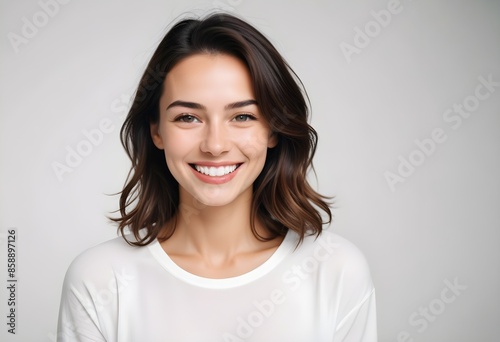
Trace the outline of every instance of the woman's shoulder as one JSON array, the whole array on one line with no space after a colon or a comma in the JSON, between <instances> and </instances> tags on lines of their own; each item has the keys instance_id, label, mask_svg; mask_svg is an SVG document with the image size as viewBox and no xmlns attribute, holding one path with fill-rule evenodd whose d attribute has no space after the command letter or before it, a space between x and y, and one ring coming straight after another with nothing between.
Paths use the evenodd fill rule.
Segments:
<instances>
[{"instance_id":1,"label":"woman's shoulder","mask_svg":"<svg viewBox=\"0 0 500 342\"><path fill-rule=\"evenodd\" d=\"M128 240L130 235L123 236L118 236L109 240L99 243L98 244L88 248L83 251L75 257L74 262L91 262L97 259L101 260L106 259L111 259L120 258L136 252L139 247L134 246L127 243L126 239Z\"/></svg>"},{"instance_id":2,"label":"woman's shoulder","mask_svg":"<svg viewBox=\"0 0 500 342\"><path fill-rule=\"evenodd\" d=\"M323 230L319 236L314 235L306 236L303 242L303 246L305 255L302 256L302 262L305 266L309 264L313 265L317 264L319 269L344 282L361 285L367 289L373 287L369 265L363 252L354 244L347 239L336 233L329 230Z\"/></svg>"},{"instance_id":3,"label":"woman's shoulder","mask_svg":"<svg viewBox=\"0 0 500 342\"><path fill-rule=\"evenodd\" d=\"M133 267L134 262L141 261L140 255L147 252L147 247L140 247L131 245L124 239L131 237L127 235L117 237L86 249L75 257L69 266L66 275L66 281L77 282L85 281L90 279L97 280L102 277L108 278L108 274L119 272L123 269Z\"/></svg>"},{"instance_id":4,"label":"woman's shoulder","mask_svg":"<svg viewBox=\"0 0 500 342\"><path fill-rule=\"evenodd\" d=\"M302 244L306 250L308 250L317 256L323 254L336 257L332 259L338 262L366 262L366 258L359 248L353 243L337 233L329 229L323 229L319 235L306 235Z\"/></svg>"}]
</instances>

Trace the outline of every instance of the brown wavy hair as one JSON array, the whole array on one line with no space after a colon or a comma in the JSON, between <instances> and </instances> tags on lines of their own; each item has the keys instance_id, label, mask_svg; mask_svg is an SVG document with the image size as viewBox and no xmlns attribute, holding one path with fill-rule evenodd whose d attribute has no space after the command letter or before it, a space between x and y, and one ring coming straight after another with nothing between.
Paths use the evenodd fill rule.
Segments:
<instances>
[{"instance_id":1,"label":"brown wavy hair","mask_svg":"<svg viewBox=\"0 0 500 342\"><path fill-rule=\"evenodd\" d=\"M306 178L309 169L313 169L312 161L317 145L317 133L308 123L307 94L299 78L267 38L251 25L232 15L217 12L202 19L183 19L173 26L160 43L153 55L141 79L130 110L121 129L121 141L132 163L128 178L120 196L119 207L120 218L110 218L118 224L118 229L129 244L140 246L147 245L157 238L163 241L173 234L179 208L179 185L168 169L163 151L156 148L151 138L150 125L159 121L159 100L163 91L165 75L178 63L185 58L197 54L227 54L240 59L248 68L257 102L263 116L278 139L277 145L269 150L263 170L254 182L250 221L253 234L262 241L285 235L289 229L299 233L301 243L306 234L321 234L323 224L331 222L332 216L328 197L322 196L311 187ZM269 231L272 236L264 237L259 235L254 227L256 216ZM126 238L123 231L128 228L133 233L135 241ZM171 219L174 223L168 232L162 231ZM322 218L321 210L326 214L326 221ZM144 227L145 233L139 233Z\"/></svg>"}]
</instances>

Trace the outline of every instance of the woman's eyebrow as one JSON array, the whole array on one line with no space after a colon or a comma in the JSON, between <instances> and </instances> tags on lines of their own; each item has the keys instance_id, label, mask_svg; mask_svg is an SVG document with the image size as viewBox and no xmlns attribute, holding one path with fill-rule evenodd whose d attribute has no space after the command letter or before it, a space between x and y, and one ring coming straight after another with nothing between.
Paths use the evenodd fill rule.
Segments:
<instances>
[{"instance_id":1,"label":"woman's eyebrow","mask_svg":"<svg viewBox=\"0 0 500 342\"><path fill-rule=\"evenodd\" d=\"M240 101L228 104L225 107L226 110L230 109L234 109L244 107L251 105L257 105L257 101L253 99L249 99L249 100Z\"/></svg>"},{"instance_id":2,"label":"woman's eyebrow","mask_svg":"<svg viewBox=\"0 0 500 342\"><path fill-rule=\"evenodd\" d=\"M198 103L185 101L177 100L173 102L166 108L167 110L173 107L179 106L177 107L184 107L194 109L206 110L206 107Z\"/></svg>"},{"instance_id":3,"label":"woman's eyebrow","mask_svg":"<svg viewBox=\"0 0 500 342\"><path fill-rule=\"evenodd\" d=\"M193 102L178 100L177 100L168 105L167 110L175 106L189 108L193 109L206 110L205 106L201 104ZM227 105L223 108L226 110L239 108L251 105L257 105L257 101L253 99L247 99L249 100L238 101Z\"/></svg>"}]
</instances>

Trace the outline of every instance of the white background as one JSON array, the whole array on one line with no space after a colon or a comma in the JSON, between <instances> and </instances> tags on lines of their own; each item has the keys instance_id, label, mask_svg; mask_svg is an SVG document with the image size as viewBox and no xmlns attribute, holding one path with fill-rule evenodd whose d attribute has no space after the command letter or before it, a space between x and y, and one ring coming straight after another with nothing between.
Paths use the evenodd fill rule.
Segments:
<instances>
[{"instance_id":1,"label":"white background","mask_svg":"<svg viewBox=\"0 0 500 342\"><path fill-rule=\"evenodd\" d=\"M380 341L495 341L500 319L500 86L494 85L487 99L473 100L481 77L500 82L500 1L401 1L384 25L376 23L375 16L390 5L391 1L267 1L261 0L157 1L72 1L49 10L42 8L50 0L1 1L0 176L0 340L5 341L54 341L62 279L71 260L84 249L115 236L115 228L105 217L117 207L117 196L108 196L121 190L129 165L119 141L118 132L131 96L151 54L173 20L188 10L199 15L217 7L229 10L251 22L272 40L304 82L312 103L312 123L319 133L319 147L315 161L319 192L336 196L335 220L331 228L360 246L369 261L377 291ZM17 227L17 335L7 334L7 229ZM98 129L103 119L113 126L70 171L57 177L52 164L65 164L69 150L89 144L83 132ZM387 171L396 174L402 158L419 164L391 188L386 178ZM429 139L436 128L447 138L425 156L414 141ZM447 282L460 284L453 298L446 303L440 298ZM454 130L458 115L452 106L465 102L471 111ZM341 52L348 43L358 50L350 55ZM363 43L360 32L367 30L370 35ZM25 28L33 23L35 30Z\"/></svg>"}]
</instances>

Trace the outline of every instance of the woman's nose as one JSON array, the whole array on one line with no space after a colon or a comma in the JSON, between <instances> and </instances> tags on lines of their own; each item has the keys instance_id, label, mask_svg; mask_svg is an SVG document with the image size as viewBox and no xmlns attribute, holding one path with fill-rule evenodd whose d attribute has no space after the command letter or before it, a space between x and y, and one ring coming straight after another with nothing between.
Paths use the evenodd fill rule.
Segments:
<instances>
[{"instance_id":1,"label":"woman's nose","mask_svg":"<svg viewBox=\"0 0 500 342\"><path fill-rule=\"evenodd\" d=\"M205 128L204 132L204 136L200 147L202 152L210 154L214 156L218 156L229 150L229 145L230 145L228 133L226 128L221 124L212 123Z\"/></svg>"}]
</instances>

